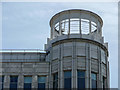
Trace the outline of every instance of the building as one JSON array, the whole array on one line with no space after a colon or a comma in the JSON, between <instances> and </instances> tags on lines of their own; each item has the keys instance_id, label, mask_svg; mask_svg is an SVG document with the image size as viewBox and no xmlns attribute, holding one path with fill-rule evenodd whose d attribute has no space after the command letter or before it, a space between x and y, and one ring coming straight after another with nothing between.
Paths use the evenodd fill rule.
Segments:
<instances>
[{"instance_id":1,"label":"building","mask_svg":"<svg viewBox=\"0 0 120 90\"><path fill-rule=\"evenodd\" d=\"M108 51L108 44L104 42L104 39L102 35L102 28L103 22L101 18L96 14L90 11L84 10L74 9L76 10L66 10L58 13L51 18L50 23L51 30L51 34L50 38L47 39L47 44L45 44L45 51L35 50L3 50L1 53L1 58L2 56L1 63L1 79L0 83L1 87L6 88L109 88L109 72Z\"/></svg>"}]
</instances>

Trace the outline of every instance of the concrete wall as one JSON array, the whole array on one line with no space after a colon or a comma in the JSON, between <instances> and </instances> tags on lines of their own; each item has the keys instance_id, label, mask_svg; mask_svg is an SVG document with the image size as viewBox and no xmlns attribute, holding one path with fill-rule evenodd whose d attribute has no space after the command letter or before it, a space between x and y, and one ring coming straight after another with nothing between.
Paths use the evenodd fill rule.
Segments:
<instances>
[{"instance_id":1,"label":"concrete wall","mask_svg":"<svg viewBox=\"0 0 120 90\"><path fill-rule=\"evenodd\" d=\"M28 52L20 53L12 53L6 52L8 53L2 53L2 62L0 62L1 63L3 64L0 67L1 70L2 68L2 72L0 72L0 75L3 75L4 77L4 88L9 88L10 86L10 76L18 76L18 86L16 87L21 88L25 87L24 86L24 76L31 76L32 78L32 88L37 88L38 86L38 76L44 76L42 75L46 76L46 88L48 88L48 82L49 66L49 62L46 62L45 59L45 54L43 53L44 54L36 53L26 53Z\"/></svg>"},{"instance_id":2,"label":"concrete wall","mask_svg":"<svg viewBox=\"0 0 120 90\"><path fill-rule=\"evenodd\" d=\"M48 79L49 67L49 63L45 62L38 62L36 63L2 63L2 73L0 73L0 75L4 75L4 88L9 88L10 84L10 76L18 76L18 88L23 88L24 86L24 76L31 76L32 78L32 88L37 88L38 82L37 77L40 76L44 76L42 75L46 76L46 89L48 86Z\"/></svg>"},{"instance_id":3,"label":"concrete wall","mask_svg":"<svg viewBox=\"0 0 120 90\"><path fill-rule=\"evenodd\" d=\"M49 82L52 82L52 75L58 72L58 76L59 80L58 79L59 84L59 88L64 88L64 71L69 70L73 71L72 72L72 88L77 88L77 70L84 70L86 75L86 88L91 88L91 72L93 72L97 74L97 86L98 88L102 88L103 80L102 82L103 75L106 79L106 81L109 80L109 76L108 76L107 72L109 72L108 64L107 66L108 61L106 57L108 57L107 54L106 50L102 48L102 47L98 45L93 43L85 42L78 40L72 39L70 40L65 40L57 42L53 44L52 43L52 48L50 52L51 58L50 62L51 66L51 70L50 75L51 73L51 78ZM106 87L108 88L107 84L110 82L106 82ZM49 85L52 87L50 83Z\"/></svg>"}]
</instances>

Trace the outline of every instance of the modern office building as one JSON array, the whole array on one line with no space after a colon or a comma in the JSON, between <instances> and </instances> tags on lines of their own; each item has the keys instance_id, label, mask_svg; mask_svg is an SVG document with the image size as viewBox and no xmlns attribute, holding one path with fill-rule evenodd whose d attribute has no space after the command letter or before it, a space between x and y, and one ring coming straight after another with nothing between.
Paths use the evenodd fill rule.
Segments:
<instances>
[{"instance_id":1,"label":"modern office building","mask_svg":"<svg viewBox=\"0 0 120 90\"><path fill-rule=\"evenodd\" d=\"M90 11L84 10L74 9L76 10L66 10L58 13L51 18L50 23L51 30L51 34L50 38L47 39L47 44L45 44L45 49L44 51L36 50L3 50L0 55L1 58L0 63L1 71L0 73L1 77L0 82L1 88L109 88L109 72L108 51L108 44L104 42L104 39L102 35L102 28L103 22L101 18L96 14Z\"/></svg>"}]
</instances>

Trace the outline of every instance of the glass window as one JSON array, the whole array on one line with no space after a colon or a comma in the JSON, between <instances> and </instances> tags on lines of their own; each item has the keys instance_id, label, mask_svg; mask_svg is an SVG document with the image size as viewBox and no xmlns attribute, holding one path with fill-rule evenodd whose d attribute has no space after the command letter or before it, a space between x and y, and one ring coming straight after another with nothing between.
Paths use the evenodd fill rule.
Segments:
<instances>
[{"instance_id":1,"label":"glass window","mask_svg":"<svg viewBox=\"0 0 120 90\"><path fill-rule=\"evenodd\" d=\"M105 90L105 77L103 75L103 90Z\"/></svg>"},{"instance_id":2,"label":"glass window","mask_svg":"<svg viewBox=\"0 0 120 90\"><path fill-rule=\"evenodd\" d=\"M4 82L4 76L0 76L0 82Z\"/></svg>"},{"instance_id":3,"label":"glass window","mask_svg":"<svg viewBox=\"0 0 120 90\"><path fill-rule=\"evenodd\" d=\"M77 80L78 84L78 89L81 88L85 88L85 71L78 71L77 75L78 77L78 82Z\"/></svg>"},{"instance_id":4,"label":"glass window","mask_svg":"<svg viewBox=\"0 0 120 90\"><path fill-rule=\"evenodd\" d=\"M71 71L65 71L64 74L64 88L71 88Z\"/></svg>"},{"instance_id":5,"label":"glass window","mask_svg":"<svg viewBox=\"0 0 120 90\"><path fill-rule=\"evenodd\" d=\"M53 76L53 86L54 90L56 88L58 88L58 73L55 73Z\"/></svg>"},{"instance_id":6,"label":"glass window","mask_svg":"<svg viewBox=\"0 0 120 90\"><path fill-rule=\"evenodd\" d=\"M10 76L10 89L12 90L13 88L17 90L17 88L18 76Z\"/></svg>"},{"instance_id":7,"label":"glass window","mask_svg":"<svg viewBox=\"0 0 120 90\"><path fill-rule=\"evenodd\" d=\"M46 77L44 76L39 76L38 79L38 89L43 88L41 89L45 89Z\"/></svg>"},{"instance_id":8,"label":"glass window","mask_svg":"<svg viewBox=\"0 0 120 90\"><path fill-rule=\"evenodd\" d=\"M4 76L0 76L0 90L3 90L4 80Z\"/></svg>"},{"instance_id":9,"label":"glass window","mask_svg":"<svg viewBox=\"0 0 120 90\"><path fill-rule=\"evenodd\" d=\"M92 88L97 88L97 74L93 73L91 73L91 78L92 82L91 80L92 84Z\"/></svg>"},{"instance_id":10,"label":"glass window","mask_svg":"<svg viewBox=\"0 0 120 90\"><path fill-rule=\"evenodd\" d=\"M32 77L30 76L26 77L24 77L24 87L25 89L29 89L30 90L31 89Z\"/></svg>"}]
</instances>

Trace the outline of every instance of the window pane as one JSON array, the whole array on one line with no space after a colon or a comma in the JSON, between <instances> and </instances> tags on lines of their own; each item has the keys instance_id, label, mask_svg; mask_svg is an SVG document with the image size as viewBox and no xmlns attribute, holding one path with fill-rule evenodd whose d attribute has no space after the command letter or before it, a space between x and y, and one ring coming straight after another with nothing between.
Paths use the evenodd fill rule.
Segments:
<instances>
[{"instance_id":1,"label":"window pane","mask_svg":"<svg viewBox=\"0 0 120 90\"><path fill-rule=\"evenodd\" d=\"M92 88L97 88L97 75L95 73L91 73L92 86Z\"/></svg>"},{"instance_id":2,"label":"window pane","mask_svg":"<svg viewBox=\"0 0 120 90\"><path fill-rule=\"evenodd\" d=\"M85 88L85 78L78 78L78 88Z\"/></svg>"},{"instance_id":3,"label":"window pane","mask_svg":"<svg viewBox=\"0 0 120 90\"><path fill-rule=\"evenodd\" d=\"M14 88L15 89L16 88L17 90L17 84L10 84L10 88Z\"/></svg>"},{"instance_id":4,"label":"window pane","mask_svg":"<svg viewBox=\"0 0 120 90\"><path fill-rule=\"evenodd\" d=\"M58 88L58 81L54 81L53 84L53 88Z\"/></svg>"},{"instance_id":5,"label":"window pane","mask_svg":"<svg viewBox=\"0 0 120 90\"><path fill-rule=\"evenodd\" d=\"M31 83L32 81L32 77L24 77L24 83Z\"/></svg>"},{"instance_id":6,"label":"window pane","mask_svg":"<svg viewBox=\"0 0 120 90\"><path fill-rule=\"evenodd\" d=\"M4 82L4 76L0 76L0 80L1 84L0 83L1 87L0 85L1 88L0 89L3 90Z\"/></svg>"},{"instance_id":7,"label":"window pane","mask_svg":"<svg viewBox=\"0 0 120 90\"><path fill-rule=\"evenodd\" d=\"M78 71L78 88L85 88L85 71Z\"/></svg>"},{"instance_id":8,"label":"window pane","mask_svg":"<svg viewBox=\"0 0 120 90\"><path fill-rule=\"evenodd\" d=\"M4 82L4 76L0 76L0 82Z\"/></svg>"},{"instance_id":9,"label":"window pane","mask_svg":"<svg viewBox=\"0 0 120 90\"><path fill-rule=\"evenodd\" d=\"M57 80L58 78L58 74L57 73L53 75L55 76L53 76L54 80Z\"/></svg>"},{"instance_id":10,"label":"window pane","mask_svg":"<svg viewBox=\"0 0 120 90\"><path fill-rule=\"evenodd\" d=\"M103 75L103 89L105 89L105 77Z\"/></svg>"},{"instance_id":11,"label":"window pane","mask_svg":"<svg viewBox=\"0 0 120 90\"><path fill-rule=\"evenodd\" d=\"M84 79L85 75L85 72L83 71L78 71L78 77L83 77Z\"/></svg>"},{"instance_id":12,"label":"window pane","mask_svg":"<svg viewBox=\"0 0 120 90\"><path fill-rule=\"evenodd\" d=\"M96 74L94 73L92 73L91 76L93 80L96 80Z\"/></svg>"},{"instance_id":13,"label":"window pane","mask_svg":"<svg viewBox=\"0 0 120 90\"><path fill-rule=\"evenodd\" d=\"M65 71L64 74L64 78L71 78L71 71Z\"/></svg>"},{"instance_id":14,"label":"window pane","mask_svg":"<svg viewBox=\"0 0 120 90\"><path fill-rule=\"evenodd\" d=\"M71 88L71 78L67 78L65 79L64 80L64 88Z\"/></svg>"},{"instance_id":15,"label":"window pane","mask_svg":"<svg viewBox=\"0 0 120 90\"><path fill-rule=\"evenodd\" d=\"M45 88L46 78L45 76L42 76L38 77L38 88L40 88L44 89Z\"/></svg>"},{"instance_id":16,"label":"window pane","mask_svg":"<svg viewBox=\"0 0 120 90\"><path fill-rule=\"evenodd\" d=\"M28 76L30 77L24 77L24 88L27 89L29 88L29 90L31 89L32 77Z\"/></svg>"},{"instance_id":17,"label":"window pane","mask_svg":"<svg viewBox=\"0 0 120 90\"><path fill-rule=\"evenodd\" d=\"M45 83L38 83L38 88L45 88Z\"/></svg>"},{"instance_id":18,"label":"window pane","mask_svg":"<svg viewBox=\"0 0 120 90\"><path fill-rule=\"evenodd\" d=\"M97 88L97 85L96 80L92 80L92 88Z\"/></svg>"},{"instance_id":19,"label":"window pane","mask_svg":"<svg viewBox=\"0 0 120 90\"><path fill-rule=\"evenodd\" d=\"M12 90L13 88L16 89L14 88L18 89L17 88L18 76L10 76L10 89Z\"/></svg>"},{"instance_id":20,"label":"window pane","mask_svg":"<svg viewBox=\"0 0 120 90\"><path fill-rule=\"evenodd\" d=\"M24 87L25 89L29 89L30 90L31 88L31 83L24 83Z\"/></svg>"},{"instance_id":21,"label":"window pane","mask_svg":"<svg viewBox=\"0 0 120 90\"><path fill-rule=\"evenodd\" d=\"M44 76L40 77L38 77L38 83L45 83L46 81L46 77Z\"/></svg>"},{"instance_id":22,"label":"window pane","mask_svg":"<svg viewBox=\"0 0 120 90\"><path fill-rule=\"evenodd\" d=\"M58 88L58 73L55 73L53 76L53 88Z\"/></svg>"},{"instance_id":23,"label":"window pane","mask_svg":"<svg viewBox=\"0 0 120 90\"><path fill-rule=\"evenodd\" d=\"M10 82L15 82L16 83L18 79L18 76L10 76Z\"/></svg>"},{"instance_id":24,"label":"window pane","mask_svg":"<svg viewBox=\"0 0 120 90\"><path fill-rule=\"evenodd\" d=\"M71 71L65 71L64 74L64 88L71 88Z\"/></svg>"}]
</instances>

